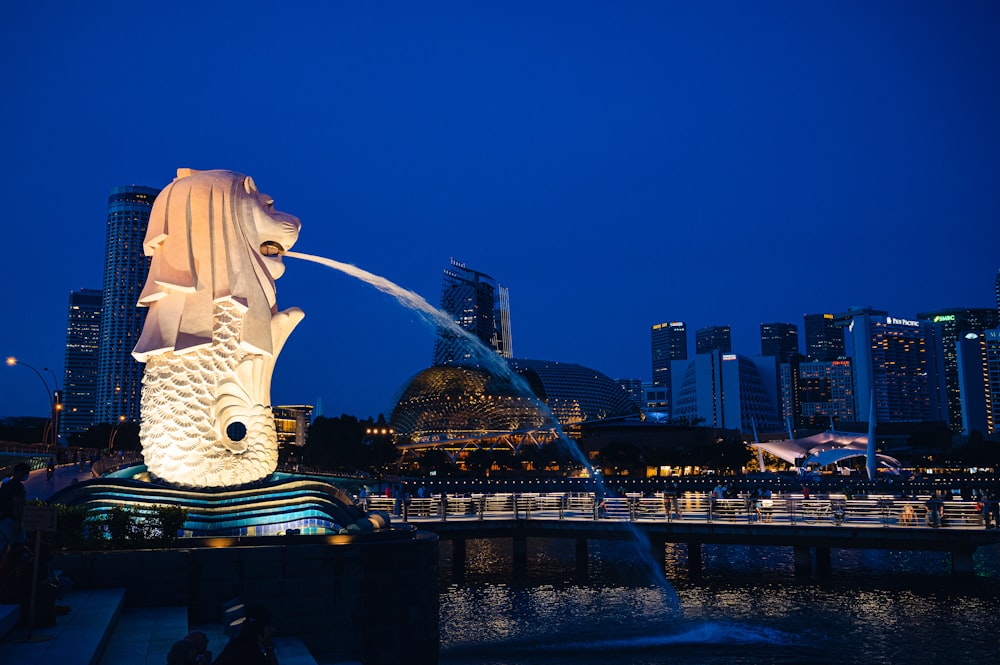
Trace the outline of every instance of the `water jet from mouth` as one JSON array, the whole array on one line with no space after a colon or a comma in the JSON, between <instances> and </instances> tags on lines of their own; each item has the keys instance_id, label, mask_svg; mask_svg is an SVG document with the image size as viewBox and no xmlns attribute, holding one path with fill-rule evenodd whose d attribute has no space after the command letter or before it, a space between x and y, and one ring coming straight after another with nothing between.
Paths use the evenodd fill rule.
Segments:
<instances>
[{"instance_id":1,"label":"water jet from mouth","mask_svg":"<svg viewBox=\"0 0 1000 665\"><path fill-rule=\"evenodd\" d=\"M417 293L404 288L385 278L348 263L293 251L286 251L284 256L321 264L360 280L397 300L400 304L414 312L428 324L441 328L457 338L465 340L474 364L509 382L518 392L538 407L555 428L560 444L588 473L602 491L606 494L600 477L594 474L592 466L580 450L564 433L546 405L537 397L523 378L509 366L503 358L473 335L455 323L451 316L433 306ZM638 554L648 563L652 579L659 585L669 591L673 608L679 612L679 599L664 574L662 561L656 563L650 555L650 545L645 535L629 524L629 528L634 538Z\"/></svg>"}]
</instances>

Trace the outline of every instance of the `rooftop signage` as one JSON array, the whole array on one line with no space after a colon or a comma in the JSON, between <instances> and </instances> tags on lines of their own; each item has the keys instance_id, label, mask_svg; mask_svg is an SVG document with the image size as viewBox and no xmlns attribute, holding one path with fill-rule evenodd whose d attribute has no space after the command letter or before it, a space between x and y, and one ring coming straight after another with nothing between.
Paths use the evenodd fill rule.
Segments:
<instances>
[{"instance_id":1,"label":"rooftop signage","mask_svg":"<svg viewBox=\"0 0 1000 665\"><path fill-rule=\"evenodd\" d=\"M891 325L897 325L915 327L919 327L919 322L914 320L900 319L892 317L886 317L887 323Z\"/></svg>"},{"instance_id":2,"label":"rooftop signage","mask_svg":"<svg viewBox=\"0 0 1000 665\"><path fill-rule=\"evenodd\" d=\"M955 315L938 315L933 318L933 322L937 323L940 322L948 322L955 321L956 317Z\"/></svg>"}]
</instances>

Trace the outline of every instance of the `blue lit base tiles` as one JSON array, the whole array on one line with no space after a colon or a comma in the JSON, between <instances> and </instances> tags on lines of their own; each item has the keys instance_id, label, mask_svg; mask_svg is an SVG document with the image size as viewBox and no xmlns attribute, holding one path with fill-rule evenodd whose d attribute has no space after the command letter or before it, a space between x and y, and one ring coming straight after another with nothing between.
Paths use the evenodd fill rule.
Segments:
<instances>
[{"instance_id":1,"label":"blue lit base tiles","mask_svg":"<svg viewBox=\"0 0 1000 665\"><path fill-rule=\"evenodd\" d=\"M120 506L140 512L154 506L178 506L188 511L183 528L183 536L262 536L292 533L323 534L366 533L386 529L391 525L388 514L380 512L365 513L349 493L324 479L275 473L269 480L237 488L203 489L178 488L137 479L143 475L144 467L135 467L128 472L86 481L70 486L51 497L48 503L68 505L86 505L92 514L98 515Z\"/></svg>"}]
</instances>

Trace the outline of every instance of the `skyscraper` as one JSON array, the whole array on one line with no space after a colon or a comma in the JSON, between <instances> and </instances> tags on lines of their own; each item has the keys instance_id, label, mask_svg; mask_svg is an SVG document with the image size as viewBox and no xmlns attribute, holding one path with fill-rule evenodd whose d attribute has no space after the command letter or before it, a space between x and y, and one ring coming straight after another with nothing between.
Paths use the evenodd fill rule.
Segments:
<instances>
[{"instance_id":1,"label":"skyscraper","mask_svg":"<svg viewBox=\"0 0 1000 665\"><path fill-rule=\"evenodd\" d=\"M844 331L837 323L833 314L829 313L820 313L816 314L806 314L804 318L805 354L810 360L827 361L835 360L845 355Z\"/></svg>"},{"instance_id":2,"label":"skyscraper","mask_svg":"<svg viewBox=\"0 0 1000 665\"><path fill-rule=\"evenodd\" d=\"M981 434L993 434L995 429L992 417L992 403L995 396L990 393L989 370L986 352L986 334L971 332L962 335L956 344L956 359L962 415L961 431L967 435L971 435L975 432Z\"/></svg>"},{"instance_id":3,"label":"skyscraper","mask_svg":"<svg viewBox=\"0 0 1000 665\"><path fill-rule=\"evenodd\" d=\"M848 327L854 369L857 418L862 421L869 421L872 394L874 396L877 422L933 421L936 404L932 404L932 390L938 384L937 361L933 350L929 351L926 336L919 321L891 317L885 312L864 308L854 308L836 318Z\"/></svg>"},{"instance_id":4,"label":"skyscraper","mask_svg":"<svg viewBox=\"0 0 1000 665\"><path fill-rule=\"evenodd\" d=\"M676 360L684 360L688 359L686 323L675 321L655 324L651 327L652 384L656 386L670 387L670 362Z\"/></svg>"},{"instance_id":5,"label":"skyscraper","mask_svg":"<svg viewBox=\"0 0 1000 665\"><path fill-rule=\"evenodd\" d=\"M787 421L790 417L796 426L815 427L827 427L832 419L836 421L855 421L855 400L852 368L850 359L819 361L803 360L799 357L780 365L781 378L782 416Z\"/></svg>"},{"instance_id":6,"label":"skyscraper","mask_svg":"<svg viewBox=\"0 0 1000 665\"><path fill-rule=\"evenodd\" d=\"M1000 271L999 269L997 275L995 279L995 288L996 306L999 315L1000 313Z\"/></svg>"},{"instance_id":7,"label":"skyscraper","mask_svg":"<svg viewBox=\"0 0 1000 665\"><path fill-rule=\"evenodd\" d=\"M94 424L97 396L98 370L98 353L100 336L102 292L93 288L70 292L68 310L62 397L63 410L60 416L60 438L64 440L74 434L82 433Z\"/></svg>"},{"instance_id":8,"label":"skyscraper","mask_svg":"<svg viewBox=\"0 0 1000 665\"><path fill-rule=\"evenodd\" d=\"M799 354L799 338L797 326L789 323L760 323L761 355L775 357L781 362L787 362L793 354Z\"/></svg>"},{"instance_id":9,"label":"skyscraper","mask_svg":"<svg viewBox=\"0 0 1000 665\"><path fill-rule=\"evenodd\" d=\"M935 337L940 340L940 350L943 355L944 389L948 423L951 429L956 432L962 431L963 425L956 345L964 333L980 333L998 326L998 311L992 308L975 308L971 309L952 308L931 312L917 314L917 320L933 323Z\"/></svg>"},{"instance_id":10,"label":"skyscraper","mask_svg":"<svg viewBox=\"0 0 1000 665\"><path fill-rule=\"evenodd\" d=\"M1000 430L1000 328L984 332L984 338L983 352L985 365L987 398L987 413L989 433L994 434Z\"/></svg>"},{"instance_id":11,"label":"skyscraper","mask_svg":"<svg viewBox=\"0 0 1000 665\"><path fill-rule=\"evenodd\" d=\"M496 339L495 348L500 355L505 358L513 358L512 345L510 312L509 289L497 283L496 292L495 323L496 331Z\"/></svg>"},{"instance_id":12,"label":"skyscraper","mask_svg":"<svg viewBox=\"0 0 1000 665\"><path fill-rule=\"evenodd\" d=\"M729 325L723 326L710 326L704 327L696 331L696 354L711 353L714 349L727 354L732 352L731 337L731 330Z\"/></svg>"},{"instance_id":13,"label":"skyscraper","mask_svg":"<svg viewBox=\"0 0 1000 665\"><path fill-rule=\"evenodd\" d=\"M136 306L148 272L149 262L143 251L143 241L153 203L160 190L134 185L114 188L109 197L100 338L98 354L98 379L95 423L127 421L136 423L139 418L139 405L143 365L132 359L131 352L140 336L147 309Z\"/></svg>"},{"instance_id":14,"label":"skyscraper","mask_svg":"<svg viewBox=\"0 0 1000 665\"><path fill-rule=\"evenodd\" d=\"M440 309L449 314L457 325L505 358L512 358L509 299L507 288L498 285L489 275L469 269L466 265L452 258L450 267L444 271ZM437 365L474 363L475 355L466 341L449 331L439 327L435 343L433 363Z\"/></svg>"},{"instance_id":15,"label":"skyscraper","mask_svg":"<svg viewBox=\"0 0 1000 665\"><path fill-rule=\"evenodd\" d=\"M707 353L697 354L693 360L675 361L672 373L674 402L671 407L671 418L676 421L701 422L712 427L738 429L745 433L779 431L783 428L778 417L777 394L777 364L774 358L757 357L753 358L714 350Z\"/></svg>"}]
</instances>

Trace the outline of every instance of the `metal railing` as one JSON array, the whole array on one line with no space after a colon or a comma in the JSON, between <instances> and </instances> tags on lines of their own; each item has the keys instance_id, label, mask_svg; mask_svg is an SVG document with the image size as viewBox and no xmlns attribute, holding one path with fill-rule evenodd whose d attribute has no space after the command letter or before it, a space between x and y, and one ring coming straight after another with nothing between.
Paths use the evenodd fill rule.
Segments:
<instances>
[{"instance_id":1,"label":"metal railing","mask_svg":"<svg viewBox=\"0 0 1000 665\"><path fill-rule=\"evenodd\" d=\"M841 525L887 527L933 527L927 505L930 495L903 498L889 495L872 495L857 499L835 494L807 497L799 495L775 495L769 498L745 496L717 499L708 493L686 492L676 497L659 493L647 496L639 494L601 498L596 493L576 492L554 493L494 493L438 494L426 497L367 496L367 509L384 511L411 523L456 520L520 519L569 520L609 520L613 521L796 525ZM975 501L956 499L944 501L940 526L944 528L983 528L985 524L982 506Z\"/></svg>"}]
</instances>

